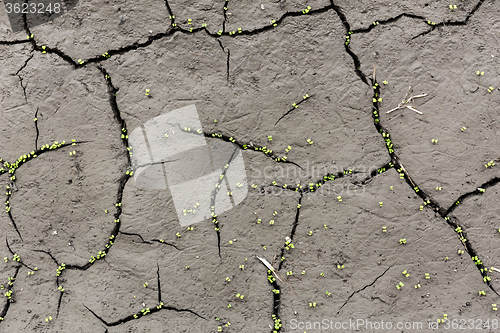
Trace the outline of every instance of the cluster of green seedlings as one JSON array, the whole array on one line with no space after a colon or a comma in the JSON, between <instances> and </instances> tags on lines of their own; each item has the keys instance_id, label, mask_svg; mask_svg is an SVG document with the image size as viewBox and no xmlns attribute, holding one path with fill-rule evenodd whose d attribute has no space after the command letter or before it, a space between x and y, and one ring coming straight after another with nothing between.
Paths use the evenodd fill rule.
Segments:
<instances>
[{"instance_id":1,"label":"cluster of green seedlings","mask_svg":"<svg viewBox=\"0 0 500 333\"><path fill-rule=\"evenodd\" d=\"M462 228L459 225L455 230L459 236L461 241L465 244L467 240L465 237L464 237Z\"/></svg>"},{"instance_id":2,"label":"cluster of green seedlings","mask_svg":"<svg viewBox=\"0 0 500 333\"><path fill-rule=\"evenodd\" d=\"M424 204L420 206L420 207L421 212L424 208L424 206L429 205L431 203L429 199L425 199L427 200L424 200ZM441 187L436 187L436 190L441 190ZM415 187L416 191L417 193L418 191L418 187Z\"/></svg>"},{"instance_id":3,"label":"cluster of green seedlings","mask_svg":"<svg viewBox=\"0 0 500 333\"><path fill-rule=\"evenodd\" d=\"M486 164L485 163L485 168L493 167L495 164L493 160L491 160L491 161Z\"/></svg>"},{"instance_id":4,"label":"cluster of green seedlings","mask_svg":"<svg viewBox=\"0 0 500 333\"><path fill-rule=\"evenodd\" d=\"M392 154L394 152L393 148L393 144L391 138L390 140L390 135L389 133L385 133L382 129L380 131L386 143L386 145L390 154ZM400 173L402 171L401 169ZM375 110L374 112L376 112Z\"/></svg>"},{"instance_id":5,"label":"cluster of green seedlings","mask_svg":"<svg viewBox=\"0 0 500 333\"><path fill-rule=\"evenodd\" d=\"M223 330L222 326L218 326L218 332L222 332L222 328ZM232 324L229 322L228 322L223 326L228 327ZM220 318L215 318L216 321L220 321Z\"/></svg>"},{"instance_id":6,"label":"cluster of green seedlings","mask_svg":"<svg viewBox=\"0 0 500 333\"><path fill-rule=\"evenodd\" d=\"M438 323L443 323L448 320L448 318L447 314L443 314L443 319L438 319Z\"/></svg>"},{"instance_id":7,"label":"cluster of green seedlings","mask_svg":"<svg viewBox=\"0 0 500 333\"><path fill-rule=\"evenodd\" d=\"M378 96L378 94L376 91L372 101L374 102L372 103L382 102L382 98ZM372 86L375 91L378 87L379 89L379 85L380 84L376 83Z\"/></svg>"},{"instance_id":8,"label":"cluster of green seedlings","mask_svg":"<svg viewBox=\"0 0 500 333\"><path fill-rule=\"evenodd\" d=\"M294 244L292 243L290 238L288 237L287 236L285 243L285 249L288 250L292 249L294 248Z\"/></svg>"},{"instance_id":9,"label":"cluster of green seedlings","mask_svg":"<svg viewBox=\"0 0 500 333\"><path fill-rule=\"evenodd\" d=\"M8 173L11 174L10 180L15 181L15 172L20 166L22 164L32 159L38 157L35 151L31 152L23 155L18 158L17 161L11 164L6 161L4 163L0 158L0 163L3 162L3 165L3 166L9 170ZM46 144L39 149L43 151L47 149L52 150L57 149L63 146L66 142L64 141L60 143L55 141L52 145ZM5 172L5 170L2 166L0 169L0 174ZM73 143L76 141L72 139Z\"/></svg>"},{"instance_id":10,"label":"cluster of green seedlings","mask_svg":"<svg viewBox=\"0 0 500 333\"><path fill-rule=\"evenodd\" d=\"M282 326L281 321L281 319L277 318L277 316L273 314L272 317L272 318L274 322L274 328L273 333L277 333L280 330Z\"/></svg>"},{"instance_id":11,"label":"cluster of green seedlings","mask_svg":"<svg viewBox=\"0 0 500 333\"><path fill-rule=\"evenodd\" d=\"M303 10L302 9L302 14L308 14L310 12L311 8L311 6L308 6L308 7Z\"/></svg>"},{"instance_id":12,"label":"cluster of green seedlings","mask_svg":"<svg viewBox=\"0 0 500 333\"><path fill-rule=\"evenodd\" d=\"M175 17L175 15L169 15L169 19L173 22L170 24L174 27L178 26L177 25L174 21Z\"/></svg>"},{"instance_id":13,"label":"cluster of green seedlings","mask_svg":"<svg viewBox=\"0 0 500 333\"><path fill-rule=\"evenodd\" d=\"M188 209L184 209L183 211L183 215L192 214L194 214L196 212L196 208L198 208L200 204L198 203L197 203L192 207L194 208ZM223 175L220 176L223 177Z\"/></svg>"},{"instance_id":14,"label":"cluster of green seedlings","mask_svg":"<svg viewBox=\"0 0 500 333\"><path fill-rule=\"evenodd\" d=\"M396 284L396 288L399 290L401 290L403 286L404 288L404 284L401 280L400 282ZM410 275L407 270L403 270L402 273L405 277L410 277ZM429 278L430 280L430 275L429 273L425 273L424 278L428 280ZM419 283L418 283L413 287L416 289L421 288L421 284Z\"/></svg>"},{"instance_id":15,"label":"cluster of green seedlings","mask_svg":"<svg viewBox=\"0 0 500 333\"><path fill-rule=\"evenodd\" d=\"M354 34L353 33L353 31L349 31L348 33L349 34L345 36L345 44L347 47L350 43L350 35Z\"/></svg>"},{"instance_id":16,"label":"cluster of green seedlings","mask_svg":"<svg viewBox=\"0 0 500 333\"><path fill-rule=\"evenodd\" d=\"M63 263L57 268L56 275L58 278L62 273L63 270L66 269L66 265Z\"/></svg>"},{"instance_id":17,"label":"cluster of green seedlings","mask_svg":"<svg viewBox=\"0 0 500 333\"><path fill-rule=\"evenodd\" d=\"M127 129L126 128L122 128L122 130L121 139L126 140L128 140L129 137L127 133Z\"/></svg>"}]
</instances>

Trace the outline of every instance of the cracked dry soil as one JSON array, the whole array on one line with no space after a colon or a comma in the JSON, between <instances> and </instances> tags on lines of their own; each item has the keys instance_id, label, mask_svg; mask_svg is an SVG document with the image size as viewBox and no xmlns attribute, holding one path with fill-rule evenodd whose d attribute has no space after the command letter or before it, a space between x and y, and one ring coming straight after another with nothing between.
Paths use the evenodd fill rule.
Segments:
<instances>
[{"instance_id":1,"label":"cracked dry soil","mask_svg":"<svg viewBox=\"0 0 500 333\"><path fill-rule=\"evenodd\" d=\"M32 25L28 16L23 17L24 32L10 33L4 2L0 0L0 184L5 191L5 211L0 214L1 281L0 332L260 332L316 332L320 329L307 329L307 322L363 320L393 322L423 322L423 331L429 331L427 322L442 319L488 324L484 331L497 331L498 316L492 304L499 303L500 261L500 217L498 184L500 180L500 71L498 67L500 36L500 11L495 0L463 0L453 10L444 1L314 1L307 3L292 0L252 2L245 0L188 2L151 0L147 1L80 1L76 8L45 25ZM232 141L243 150L249 189L247 197L235 208L194 226L192 232L180 227L170 192L140 190L131 176L128 133L158 115L195 103L207 140ZM427 93L413 105L424 115L404 109L388 114L404 97L411 85L413 95ZM256 257L266 258L274 267L274 274ZM446 321L433 331L445 330ZM304 322L303 330L292 324Z\"/></svg>"}]
</instances>

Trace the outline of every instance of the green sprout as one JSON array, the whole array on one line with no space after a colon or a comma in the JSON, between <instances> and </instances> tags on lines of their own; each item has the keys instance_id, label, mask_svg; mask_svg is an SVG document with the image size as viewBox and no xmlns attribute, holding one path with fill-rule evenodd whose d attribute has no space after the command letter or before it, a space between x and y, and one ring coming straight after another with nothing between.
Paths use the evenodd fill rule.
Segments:
<instances>
[{"instance_id":1,"label":"green sprout","mask_svg":"<svg viewBox=\"0 0 500 333\"><path fill-rule=\"evenodd\" d=\"M489 162L485 165L486 168L494 166L495 164L493 161L493 160Z\"/></svg>"},{"instance_id":2,"label":"green sprout","mask_svg":"<svg viewBox=\"0 0 500 333\"><path fill-rule=\"evenodd\" d=\"M399 242L401 245L405 245L406 243L406 239L400 239Z\"/></svg>"}]
</instances>

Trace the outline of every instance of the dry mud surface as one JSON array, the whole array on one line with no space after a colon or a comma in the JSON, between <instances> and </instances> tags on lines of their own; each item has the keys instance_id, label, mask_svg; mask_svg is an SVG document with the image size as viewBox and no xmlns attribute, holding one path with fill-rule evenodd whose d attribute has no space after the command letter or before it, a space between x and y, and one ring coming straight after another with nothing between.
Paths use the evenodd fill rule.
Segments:
<instances>
[{"instance_id":1,"label":"dry mud surface","mask_svg":"<svg viewBox=\"0 0 500 333\"><path fill-rule=\"evenodd\" d=\"M499 331L496 303L500 303L500 104L500 11L496 0L456 0L456 10L443 1L300 1L292 0L252 2L247 0L213 1L79 1L75 8L45 24L31 24L28 16L23 17L23 31L12 33L3 0L0 5L0 184L5 194L5 209L0 215L0 251L5 260L0 266L0 332L303 332L356 331L341 324L359 321L358 332L392 331L368 326L365 321L391 323L397 332ZM187 228L180 225L170 190L142 190L133 177L128 133L161 114L195 104L207 142L231 141L244 154L248 195L235 207ZM422 94L395 111L386 114L406 98ZM258 258L266 259L275 269L273 274Z\"/></svg>"}]
</instances>

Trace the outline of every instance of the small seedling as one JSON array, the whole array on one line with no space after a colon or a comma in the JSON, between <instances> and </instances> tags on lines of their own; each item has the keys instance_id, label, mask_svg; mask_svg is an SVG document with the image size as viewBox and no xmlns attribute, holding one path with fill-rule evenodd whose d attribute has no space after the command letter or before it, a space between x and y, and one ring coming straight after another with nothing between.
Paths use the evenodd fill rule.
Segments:
<instances>
[{"instance_id":1,"label":"small seedling","mask_svg":"<svg viewBox=\"0 0 500 333\"><path fill-rule=\"evenodd\" d=\"M419 285L418 283L416 286L415 284L415 289L417 289L421 287L420 283Z\"/></svg>"},{"instance_id":2,"label":"small seedling","mask_svg":"<svg viewBox=\"0 0 500 333\"><path fill-rule=\"evenodd\" d=\"M408 270L404 270L403 272L402 270L402 274L406 276L407 277L411 276L410 275L407 271Z\"/></svg>"},{"instance_id":3,"label":"small seedling","mask_svg":"<svg viewBox=\"0 0 500 333\"><path fill-rule=\"evenodd\" d=\"M308 235L311 236L312 236L313 232L314 231L309 231Z\"/></svg>"},{"instance_id":4,"label":"small seedling","mask_svg":"<svg viewBox=\"0 0 500 333\"><path fill-rule=\"evenodd\" d=\"M464 125L461 129L462 133L463 132L467 129L466 128Z\"/></svg>"},{"instance_id":5,"label":"small seedling","mask_svg":"<svg viewBox=\"0 0 500 333\"><path fill-rule=\"evenodd\" d=\"M495 164L493 161L493 160L489 162L485 165L486 168L494 166Z\"/></svg>"},{"instance_id":6,"label":"small seedling","mask_svg":"<svg viewBox=\"0 0 500 333\"><path fill-rule=\"evenodd\" d=\"M406 243L406 239L400 239L399 242L401 245L405 245Z\"/></svg>"},{"instance_id":7,"label":"small seedling","mask_svg":"<svg viewBox=\"0 0 500 333\"><path fill-rule=\"evenodd\" d=\"M493 92L494 88L494 87L490 86L487 90L489 94L490 93Z\"/></svg>"},{"instance_id":8,"label":"small seedling","mask_svg":"<svg viewBox=\"0 0 500 333\"><path fill-rule=\"evenodd\" d=\"M310 302L309 305L309 307L316 307L316 302Z\"/></svg>"},{"instance_id":9,"label":"small seedling","mask_svg":"<svg viewBox=\"0 0 500 333\"><path fill-rule=\"evenodd\" d=\"M178 231L176 234L177 238L181 238L182 237L180 233Z\"/></svg>"},{"instance_id":10,"label":"small seedling","mask_svg":"<svg viewBox=\"0 0 500 333\"><path fill-rule=\"evenodd\" d=\"M482 193L486 192L484 191L486 190L482 188L478 188L477 190Z\"/></svg>"},{"instance_id":11,"label":"small seedling","mask_svg":"<svg viewBox=\"0 0 500 333\"><path fill-rule=\"evenodd\" d=\"M399 291L404 285L404 283L400 281L399 284L396 285L396 286Z\"/></svg>"},{"instance_id":12,"label":"small seedling","mask_svg":"<svg viewBox=\"0 0 500 333\"><path fill-rule=\"evenodd\" d=\"M328 297L332 296L330 295L332 294L328 291L326 291L327 298Z\"/></svg>"},{"instance_id":13,"label":"small seedling","mask_svg":"<svg viewBox=\"0 0 500 333\"><path fill-rule=\"evenodd\" d=\"M481 76L479 75L484 75L484 71L478 71L477 70L476 75Z\"/></svg>"},{"instance_id":14,"label":"small seedling","mask_svg":"<svg viewBox=\"0 0 500 333\"><path fill-rule=\"evenodd\" d=\"M268 140L269 142L272 141L272 136L268 136Z\"/></svg>"},{"instance_id":15,"label":"small seedling","mask_svg":"<svg viewBox=\"0 0 500 333\"><path fill-rule=\"evenodd\" d=\"M231 281L229 277L225 277L227 278L225 279L228 283L229 282Z\"/></svg>"},{"instance_id":16,"label":"small seedling","mask_svg":"<svg viewBox=\"0 0 500 333\"><path fill-rule=\"evenodd\" d=\"M437 139L433 139L430 141L434 144L437 144L438 142L438 140Z\"/></svg>"},{"instance_id":17,"label":"small seedling","mask_svg":"<svg viewBox=\"0 0 500 333\"><path fill-rule=\"evenodd\" d=\"M313 142L312 140L308 138L307 141L310 145L314 143Z\"/></svg>"},{"instance_id":18,"label":"small seedling","mask_svg":"<svg viewBox=\"0 0 500 333\"><path fill-rule=\"evenodd\" d=\"M429 273L425 273L425 279L430 279L430 274Z\"/></svg>"},{"instance_id":19,"label":"small seedling","mask_svg":"<svg viewBox=\"0 0 500 333\"><path fill-rule=\"evenodd\" d=\"M482 295L483 296L487 295L486 294L484 290L483 290L479 291L479 293L480 297Z\"/></svg>"},{"instance_id":20,"label":"small seedling","mask_svg":"<svg viewBox=\"0 0 500 333\"><path fill-rule=\"evenodd\" d=\"M148 284L148 282L146 282L142 285L146 288L147 288Z\"/></svg>"},{"instance_id":21,"label":"small seedling","mask_svg":"<svg viewBox=\"0 0 500 333\"><path fill-rule=\"evenodd\" d=\"M379 202L380 207L384 206L383 205L383 202Z\"/></svg>"},{"instance_id":22,"label":"small seedling","mask_svg":"<svg viewBox=\"0 0 500 333\"><path fill-rule=\"evenodd\" d=\"M496 311L498 310L496 304L492 304L492 308L495 312Z\"/></svg>"},{"instance_id":23,"label":"small seedling","mask_svg":"<svg viewBox=\"0 0 500 333\"><path fill-rule=\"evenodd\" d=\"M388 84L388 81L384 80L383 83L384 85Z\"/></svg>"},{"instance_id":24,"label":"small seedling","mask_svg":"<svg viewBox=\"0 0 500 333\"><path fill-rule=\"evenodd\" d=\"M342 200L341 196L338 196L337 198L339 202L342 202Z\"/></svg>"},{"instance_id":25,"label":"small seedling","mask_svg":"<svg viewBox=\"0 0 500 333\"><path fill-rule=\"evenodd\" d=\"M388 231L387 230L386 226L384 226L383 225L382 230L384 233Z\"/></svg>"},{"instance_id":26,"label":"small seedling","mask_svg":"<svg viewBox=\"0 0 500 333\"><path fill-rule=\"evenodd\" d=\"M452 10L457 9L457 6L455 5L451 5L450 3L449 8Z\"/></svg>"},{"instance_id":27,"label":"small seedling","mask_svg":"<svg viewBox=\"0 0 500 333\"><path fill-rule=\"evenodd\" d=\"M441 189L442 191L442 187L436 187L436 190L440 191Z\"/></svg>"}]
</instances>

